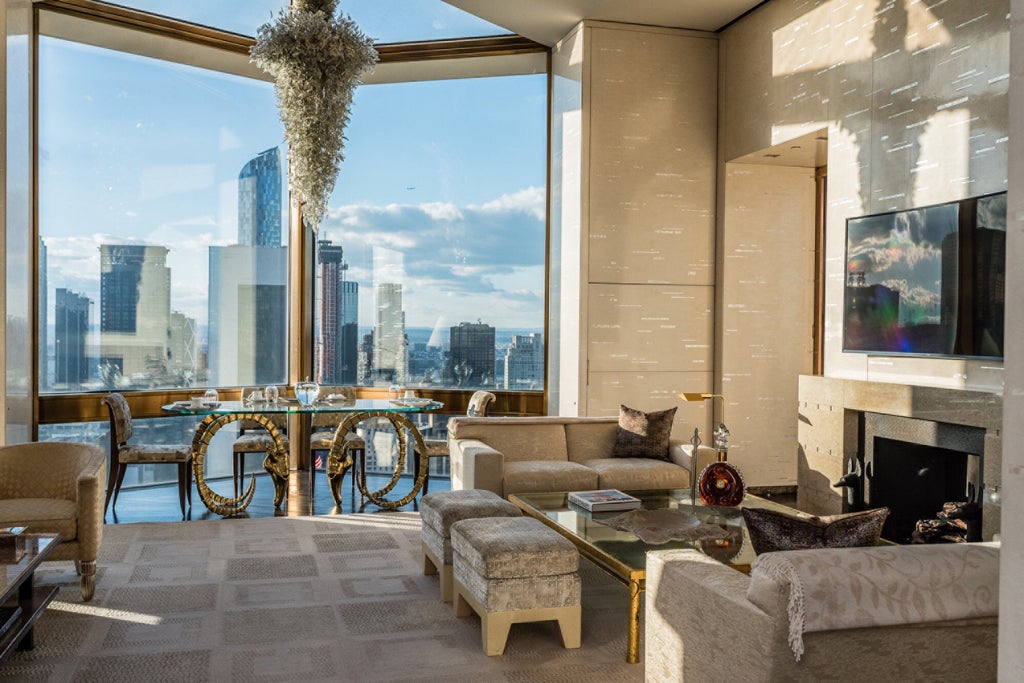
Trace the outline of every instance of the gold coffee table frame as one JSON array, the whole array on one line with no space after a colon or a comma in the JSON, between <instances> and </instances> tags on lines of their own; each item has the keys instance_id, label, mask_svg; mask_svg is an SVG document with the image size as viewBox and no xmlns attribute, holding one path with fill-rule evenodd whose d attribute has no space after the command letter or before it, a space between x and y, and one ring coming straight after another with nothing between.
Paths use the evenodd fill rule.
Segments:
<instances>
[{"instance_id":1,"label":"gold coffee table frame","mask_svg":"<svg viewBox=\"0 0 1024 683\"><path fill-rule=\"evenodd\" d=\"M411 405L383 400L357 400L353 402L319 402L309 407L285 400L274 404L250 404L239 401L224 401L208 407L196 408L182 404L163 405L164 411L181 415L204 415L203 419L197 427L192 446L192 469L200 499L210 511L223 516L237 515L245 510L251 502L255 492L256 478L254 473L245 492L234 498L223 496L211 490L206 481L205 464L208 448L214 435L223 427L238 420L252 421L267 431L273 442L262 464L274 484L274 507L280 507L287 491L289 472L289 452L279 429L269 415L276 414L298 414L308 420L313 413L350 413L336 428L327 459L326 468L330 490L335 503L340 506L342 502L341 481L355 462L350 452L359 447L344 436L363 421L375 418L386 418L397 432L398 456L390 480L380 489L369 492L365 479L353 471L353 476L361 494L371 502L385 509L394 509L409 503L420 491L426 478L429 465L422 436L415 425L408 417L408 413L439 411L444 405L436 401L422 405ZM415 446L423 455L410 492L398 500L392 501L385 498L397 484L405 468L407 440L406 432L410 433ZM314 474L311 463L311 481Z\"/></svg>"},{"instance_id":2,"label":"gold coffee table frame","mask_svg":"<svg viewBox=\"0 0 1024 683\"><path fill-rule=\"evenodd\" d=\"M646 551L651 550L692 548L704 551L700 542L673 541L663 544L646 544L630 532L603 525L601 521L622 512L591 513L568 504L566 492L510 494L507 498L528 515L540 521L574 543L581 554L628 588L629 596L626 662L637 663L640 658L640 631L639 627L641 596L646 588ZM798 515L804 514L775 502L747 494L738 508L719 508L706 506L698 500L695 506L691 504L689 489L662 489L645 491L626 491L641 500L645 509L678 508L690 512L705 522L742 528L742 539L738 551L724 562L739 571L748 571L755 555L744 524L740 507L766 508Z\"/></svg>"}]
</instances>

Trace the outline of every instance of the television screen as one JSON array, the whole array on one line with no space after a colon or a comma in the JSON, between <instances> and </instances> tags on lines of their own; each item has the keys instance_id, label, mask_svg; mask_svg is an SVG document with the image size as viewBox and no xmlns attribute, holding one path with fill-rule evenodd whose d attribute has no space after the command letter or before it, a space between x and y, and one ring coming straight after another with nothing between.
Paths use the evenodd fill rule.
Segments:
<instances>
[{"instance_id":1,"label":"television screen","mask_svg":"<svg viewBox=\"0 0 1024 683\"><path fill-rule=\"evenodd\" d=\"M1002 358L1005 266L1006 193L1000 193L927 207L847 219L847 262L844 314L844 351L874 353Z\"/></svg>"}]
</instances>

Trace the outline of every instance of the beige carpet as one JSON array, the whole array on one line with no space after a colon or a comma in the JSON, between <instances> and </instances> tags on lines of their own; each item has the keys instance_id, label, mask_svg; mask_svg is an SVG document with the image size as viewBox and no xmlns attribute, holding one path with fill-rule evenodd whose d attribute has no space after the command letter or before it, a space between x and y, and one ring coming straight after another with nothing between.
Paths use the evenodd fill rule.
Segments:
<instances>
[{"instance_id":1,"label":"beige carpet","mask_svg":"<svg viewBox=\"0 0 1024 683\"><path fill-rule=\"evenodd\" d=\"M36 650L14 654L0 669L0 679L27 681L303 681L344 681L547 682L642 681L643 665L625 664L627 590L583 560L583 628L581 649L564 650L554 622L513 625L504 656L487 657L482 650L478 617L455 618L450 605L439 601L438 577L422 575L419 514L401 512L320 517L292 517L111 525L105 526L95 600L82 604L72 563L46 563L37 573L37 582L60 585L58 596L36 626Z\"/></svg>"}]
</instances>

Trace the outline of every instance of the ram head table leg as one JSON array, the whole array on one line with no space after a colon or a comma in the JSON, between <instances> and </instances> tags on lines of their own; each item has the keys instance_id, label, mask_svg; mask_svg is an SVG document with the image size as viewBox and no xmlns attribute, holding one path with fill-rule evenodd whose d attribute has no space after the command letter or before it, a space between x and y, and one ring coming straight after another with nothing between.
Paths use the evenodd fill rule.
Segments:
<instances>
[{"instance_id":1,"label":"ram head table leg","mask_svg":"<svg viewBox=\"0 0 1024 683\"><path fill-rule=\"evenodd\" d=\"M255 491L256 479L253 475L245 492L237 498L231 498L219 495L210 489L205 477L205 461L209 445L214 435L224 426L238 420L245 420L257 423L269 433L275 446L269 450L264 462L264 467L271 477L275 489L274 504L277 508L282 502L287 489L288 475L288 450L275 423L266 416L258 413L207 415L197 428L192 447L193 455L192 463L194 479L201 499L208 509L218 515L229 516L238 514L245 510L252 501Z\"/></svg>"},{"instance_id":2,"label":"ram head table leg","mask_svg":"<svg viewBox=\"0 0 1024 683\"><path fill-rule=\"evenodd\" d=\"M369 411L352 414L337 427L327 461L327 468L329 487L336 504L340 506L342 502L341 483L345 473L354 464L350 453L356 446L346 439L346 434L360 423L373 418L383 418L389 420L395 431L398 452L394 470L388 482L381 488L372 492L367 489L365 480L361 477L356 477L356 484L362 495L378 506L385 509L396 509L405 505L414 499L421 489L427 474L429 459L425 457L421 458L419 468L415 475L412 490L399 500L389 501L385 496L392 491L400 479L405 467L407 442L406 433L411 434L414 441L414 446L420 454L426 452L422 436L417 428L405 414L386 411Z\"/></svg>"}]
</instances>

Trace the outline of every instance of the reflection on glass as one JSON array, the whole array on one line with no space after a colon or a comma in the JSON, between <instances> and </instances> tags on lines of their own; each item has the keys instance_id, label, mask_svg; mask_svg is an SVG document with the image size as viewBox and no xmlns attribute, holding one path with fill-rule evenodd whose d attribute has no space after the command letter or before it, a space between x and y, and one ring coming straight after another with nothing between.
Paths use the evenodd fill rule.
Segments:
<instances>
[{"instance_id":1,"label":"reflection on glass","mask_svg":"<svg viewBox=\"0 0 1024 683\"><path fill-rule=\"evenodd\" d=\"M546 76L515 76L366 86L356 92L345 162L317 241L316 375L323 383L380 387L542 390L544 381L545 146ZM504 132L499 138L489 133L496 127Z\"/></svg>"},{"instance_id":2,"label":"reflection on glass","mask_svg":"<svg viewBox=\"0 0 1024 683\"><path fill-rule=\"evenodd\" d=\"M40 39L39 137L40 315L46 334L40 334L41 390L45 392L265 384L287 381L287 275L285 154L278 145L283 136L271 84L44 37Z\"/></svg>"}]
</instances>

